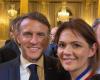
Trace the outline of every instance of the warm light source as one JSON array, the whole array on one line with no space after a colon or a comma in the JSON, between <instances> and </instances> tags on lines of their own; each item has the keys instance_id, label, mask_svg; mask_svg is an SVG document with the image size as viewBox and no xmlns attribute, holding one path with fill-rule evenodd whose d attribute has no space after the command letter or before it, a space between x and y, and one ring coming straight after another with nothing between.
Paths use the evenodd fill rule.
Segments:
<instances>
[{"instance_id":1,"label":"warm light source","mask_svg":"<svg viewBox=\"0 0 100 80\"><path fill-rule=\"evenodd\" d=\"M62 5L62 7L60 11L58 12L57 21L68 21L69 19L70 14L66 9L66 2L63 2Z\"/></svg>"},{"instance_id":2,"label":"warm light source","mask_svg":"<svg viewBox=\"0 0 100 80\"><path fill-rule=\"evenodd\" d=\"M15 4L11 4L11 7L8 11L8 16L11 18L13 18L17 16L17 10L15 10Z\"/></svg>"},{"instance_id":3,"label":"warm light source","mask_svg":"<svg viewBox=\"0 0 100 80\"><path fill-rule=\"evenodd\" d=\"M60 12L58 12L58 16L69 16L69 12L67 12L65 7L64 6Z\"/></svg>"},{"instance_id":4,"label":"warm light source","mask_svg":"<svg viewBox=\"0 0 100 80\"><path fill-rule=\"evenodd\" d=\"M67 1L63 1L65 2L62 2L62 6L60 11L59 11L57 15L57 19L58 23L60 20L61 22L68 21L70 16L70 14L69 9L68 11L66 7L67 5Z\"/></svg>"}]
</instances>

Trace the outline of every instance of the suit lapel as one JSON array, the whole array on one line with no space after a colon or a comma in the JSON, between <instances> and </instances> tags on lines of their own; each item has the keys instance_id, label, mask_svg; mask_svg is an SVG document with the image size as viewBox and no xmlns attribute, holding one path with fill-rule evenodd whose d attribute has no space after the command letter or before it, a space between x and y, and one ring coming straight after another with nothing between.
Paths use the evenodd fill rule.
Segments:
<instances>
[{"instance_id":1,"label":"suit lapel","mask_svg":"<svg viewBox=\"0 0 100 80\"><path fill-rule=\"evenodd\" d=\"M44 58L44 68L45 80L49 80L48 74L50 70L50 67L47 62L49 62L46 60L48 60L45 56Z\"/></svg>"},{"instance_id":2,"label":"suit lapel","mask_svg":"<svg viewBox=\"0 0 100 80\"><path fill-rule=\"evenodd\" d=\"M19 58L18 56L16 59L12 60L12 61L9 68L9 80L20 80L20 65L19 67L20 63Z\"/></svg>"},{"instance_id":3,"label":"suit lapel","mask_svg":"<svg viewBox=\"0 0 100 80\"><path fill-rule=\"evenodd\" d=\"M49 57L44 57L44 68L45 76L45 80L54 80L55 78L54 74L55 76L55 69L54 71L55 67L54 69L55 66L53 65L57 63L51 63L53 62L51 58Z\"/></svg>"}]
</instances>

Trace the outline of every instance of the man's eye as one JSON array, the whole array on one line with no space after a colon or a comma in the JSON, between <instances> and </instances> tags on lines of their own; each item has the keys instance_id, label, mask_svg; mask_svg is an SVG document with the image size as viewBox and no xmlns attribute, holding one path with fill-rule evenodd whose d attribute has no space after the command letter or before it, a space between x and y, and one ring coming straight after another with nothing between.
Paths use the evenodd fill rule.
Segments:
<instances>
[{"instance_id":1,"label":"man's eye","mask_svg":"<svg viewBox=\"0 0 100 80\"><path fill-rule=\"evenodd\" d=\"M28 33L23 33L23 36L27 37L31 37L32 35L33 34L26 32Z\"/></svg>"},{"instance_id":2,"label":"man's eye","mask_svg":"<svg viewBox=\"0 0 100 80\"><path fill-rule=\"evenodd\" d=\"M37 35L41 37L43 37L47 35L44 33L38 33Z\"/></svg>"}]
</instances>

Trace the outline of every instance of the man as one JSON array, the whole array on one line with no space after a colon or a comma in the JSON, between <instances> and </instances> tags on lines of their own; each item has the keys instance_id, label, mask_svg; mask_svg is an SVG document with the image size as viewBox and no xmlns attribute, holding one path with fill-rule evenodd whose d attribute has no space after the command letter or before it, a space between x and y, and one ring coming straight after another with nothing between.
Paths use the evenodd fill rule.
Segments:
<instances>
[{"instance_id":1,"label":"man","mask_svg":"<svg viewBox=\"0 0 100 80\"><path fill-rule=\"evenodd\" d=\"M57 54L57 46L54 41L56 32L58 28L59 27L54 27L51 29L50 36L50 42L45 52L45 54L46 56L57 57L56 52Z\"/></svg>"},{"instance_id":2,"label":"man","mask_svg":"<svg viewBox=\"0 0 100 80\"><path fill-rule=\"evenodd\" d=\"M96 19L95 22L94 22L92 27L93 27L93 28L96 34L97 40L98 41L99 47L100 48L100 18ZM100 68L97 70L97 73L99 73L100 74ZM98 56L100 56L99 54ZM99 50L100 50L100 49ZM99 65L100 66L100 65Z\"/></svg>"},{"instance_id":3,"label":"man","mask_svg":"<svg viewBox=\"0 0 100 80\"><path fill-rule=\"evenodd\" d=\"M0 63L3 63L11 60L15 58L20 55L20 51L16 40L16 29L21 19L21 17L17 17L17 18L11 21L10 25L10 29L9 33L10 39L8 40L6 40L5 45L1 48L0 49Z\"/></svg>"},{"instance_id":4,"label":"man","mask_svg":"<svg viewBox=\"0 0 100 80\"><path fill-rule=\"evenodd\" d=\"M96 19L93 25L93 28L96 33L97 39L100 46L100 19L98 19L100 18Z\"/></svg>"},{"instance_id":5,"label":"man","mask_svg":"<svg viewBox=\"0 0 100 80\"><path fill-rule=\"evenodd\" d=\"M24 16L23 17L21 22L19 26L18 28L17 26L17 40L19 44L21 49L21 53L20 57L18 57L15 59L11 61L4 64L0 65L0 79L3 80L30 80L31 72L31 71L28 67L32 64L36 65L37 70L38 80L66 80L67 78L67 77L65 78L66 73L59 70L57 70L57 67L56 63L57 63L56 59L51 58L49 57L45 57L43 54L43 53L46 48L48 44L50 31L50 25L48 21L45 16L40 13L36 12L32 13L30 13Z\"/></svg>"},{"instance_id":6,"label":"man","mask_svg":"<svg viewBox=\"0 0 100 80\"><path fill-rule=\"evenodd\" d=\"M51 42L54 42L56 31L57 33L58 27L53 27L51 30L50 36L51 38Z\"/></svg>"}]
</instances>

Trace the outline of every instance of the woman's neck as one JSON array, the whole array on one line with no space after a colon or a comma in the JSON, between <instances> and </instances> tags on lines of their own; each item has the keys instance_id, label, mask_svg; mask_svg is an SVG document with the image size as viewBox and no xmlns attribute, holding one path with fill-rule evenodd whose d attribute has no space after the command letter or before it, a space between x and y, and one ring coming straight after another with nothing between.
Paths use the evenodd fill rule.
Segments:
<instances>
[{"instance_id":1,"label":"woman's neck","mask_svg":"<svg viewBox=\"0 0 100 80\"><path fill-rule=\"evenodd\" d=\"M70 73L72 80L76 80L76 79L80 74L86 70L89 65L86 65L80 68L81 69L77 69L75 70L70 72Z\"/></svg>"}]
</instances>

